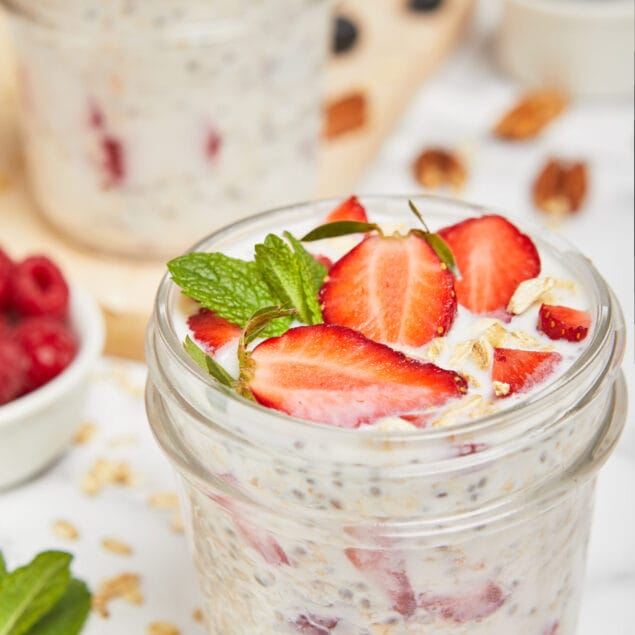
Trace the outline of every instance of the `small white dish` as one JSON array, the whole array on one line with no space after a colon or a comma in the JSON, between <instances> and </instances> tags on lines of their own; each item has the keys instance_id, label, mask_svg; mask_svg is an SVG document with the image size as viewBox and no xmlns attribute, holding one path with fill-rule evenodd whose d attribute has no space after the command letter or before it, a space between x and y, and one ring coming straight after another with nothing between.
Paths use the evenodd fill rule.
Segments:
<instances>
[{"instance_id":1,"label":"small white dish","mask_svg":"<svg viewBox=\"0 0 635 635\"><path fill-rule=\"evenodd\" d=\"M616 96L633 94L634 0L505 0L497 44L498 59L503 69L516 78L531 85L546 85L560 87L575 96Z\"/></svg>"},{"instance_id":2,"label":"small white dish","mask_svg":"<svg viewBox=\"0 0 635 635\"><path fill-rule=\"evenodd\" d=\"M95 301L83 291L71 284L70 303L70 324L79 341L78 351L72 362L62 373L40 388L0 407L0 489L15 485L37 474L59 457L68 446L79 423L90 374L102 352L104 341L104 326L102 314Z\"/></svg>"}]
</instances>

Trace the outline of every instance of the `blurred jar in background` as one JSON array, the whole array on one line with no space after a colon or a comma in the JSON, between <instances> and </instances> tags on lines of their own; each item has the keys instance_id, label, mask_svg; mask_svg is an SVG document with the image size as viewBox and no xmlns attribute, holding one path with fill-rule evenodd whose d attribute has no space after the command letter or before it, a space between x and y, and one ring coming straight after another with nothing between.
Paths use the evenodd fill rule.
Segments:
<instances>
[{"instance_id":1,"label":"blurred jar in background","mask_svg":"<svg viewBox=\"0 0 635 635\"><path fill-rule=\"evenodd\" d=\"M330 0L112 0L106 3L93 0L0 0L9 13L18 63L21 119L27 167L35 199L47 219L63 233L91 248L138 257L168 257L176 254L204 234L252 212L313 195L321 108L321 73L329 46Z\"/></svg>"}]
</instances>

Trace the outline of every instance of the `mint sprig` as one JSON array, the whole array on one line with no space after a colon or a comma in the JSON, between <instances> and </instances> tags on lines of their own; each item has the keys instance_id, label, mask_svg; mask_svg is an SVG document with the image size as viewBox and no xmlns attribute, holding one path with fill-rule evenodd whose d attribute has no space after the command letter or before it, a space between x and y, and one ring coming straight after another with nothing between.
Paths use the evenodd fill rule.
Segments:
<instances>
[{"instance_id":1,"label":"mint sprig","mask_svg":"<svg viewBox=\"0 0 635 635\"><path fill-rule=\"evenodd\" d=\"M76 584L71 584L70 566L72 555L64 552L54 551L46 551L38 555L28 564L8 573L2 558L4 575L0 576L0 635L75 635L79 633L87 615L90 604L90 594L84 585L82 594L83 600L76 606L75 601L79 596L79 589ZM41 631L40 624L49 629ZM60 623L64 626L60 629L55 626Z\"/></svg>"},{"instance_id":2,"label":"mint sprig","mask_svg":"<svg viewBox=\"0 0 635 635\"><path fill-rule=\"evenodd\" d=\"M380 227L376 224L357 221L336 221L324 224L316 228L305 235L301 238L301 242L311 242L329 238L343 236L358 233L364 233L374 231L381 233Z\"/></svg>"},{"instance_id":3,"label":"mint sprig","mask_svg":"<svg viewBox=\"0 0 635 635\"><path fill-rule=\"evenodd\" d=\"M233 389L236 383L233 377L217 362L210 356L205 353L188 335L183 345L185 350L199 367L219 381L222 384Z\"/></svg>"}]
</instances>

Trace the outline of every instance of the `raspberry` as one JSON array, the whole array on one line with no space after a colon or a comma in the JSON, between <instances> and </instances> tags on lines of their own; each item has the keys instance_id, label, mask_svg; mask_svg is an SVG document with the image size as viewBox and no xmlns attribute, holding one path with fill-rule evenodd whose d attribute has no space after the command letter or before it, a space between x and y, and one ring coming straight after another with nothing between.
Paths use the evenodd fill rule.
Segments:
<instances>
[{"instance_id":1,"label":"raspberry","mask_svg":"<svg viewBox=\"0 0 635 635\"><path fill-rule=\"evenodd\" d=\"M11 282L12 304L14 309L25 316L35 316L46 315L65 320L68 310L69 288L59 268L49 259L43 256L32 256L14 266Z\"/></svg>"},{"instance_id":2,"label":"raspberry","mask_svg":"<svg viewBox=\"0 0 635 635\"><path fill-rule=\"evenodd\" d=\"M0 405L7 403L23 393L27 382L27 375L29 364L28 360L20 346L14 341L7 339L0 339Z\"/></svg>"},{"instance_id":3,"label":"raspberry","mask_svg":"<svg viewBox=\"0 0 635 635\"><path fill-rule=\"evenodd\" d=\"M8 316L6 314L0 313L0 340L7 339L9 336L11 329L11 323Z\"/></svg>"},{"instance_id":4,"label":"raspberry","mask_svg":"<svg viewBox=\"0 0 635 635\"><path fill-rule=\"evenodd\" d=\"M27 390L32 390L46 383L61 373L72 361L77 351L77 341L67 326L55 319L47 316L25 318L15 329L14 336L16 341L21 347L29 362L27 381Z\"/></svg>"},{"instance_id":5,"label":"raspberry","mask_svg":"<svg viewBox=\"0 0 635 635\"><path fill-rule=\"evenodd\" d=\"M10 281L13 267L13 263L3 250L0 248L0 310L7 307L9 305L10 297Z\"/></svg>"}]
</instances>

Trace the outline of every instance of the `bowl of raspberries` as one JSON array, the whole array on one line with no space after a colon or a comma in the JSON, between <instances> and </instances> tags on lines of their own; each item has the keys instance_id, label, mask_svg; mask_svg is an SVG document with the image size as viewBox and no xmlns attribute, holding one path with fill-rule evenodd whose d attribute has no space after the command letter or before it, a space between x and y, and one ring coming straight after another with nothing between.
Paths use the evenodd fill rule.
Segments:
<instances>
[{"instance_id":1,"label":"bowl of raspberries","mask_svg":"<svg viewBox=\"0 0 635 635\"><path fill-rule=\"evenodd\" d=\"M94 300L76 287L69 285L59 267L48 256L34 255L15 261L0 246L0 488L15 484L34 475L52 463L67 447L79 422L90 371L101 354L104 337L103 318Z\"/></svg>"}]
</instances>

